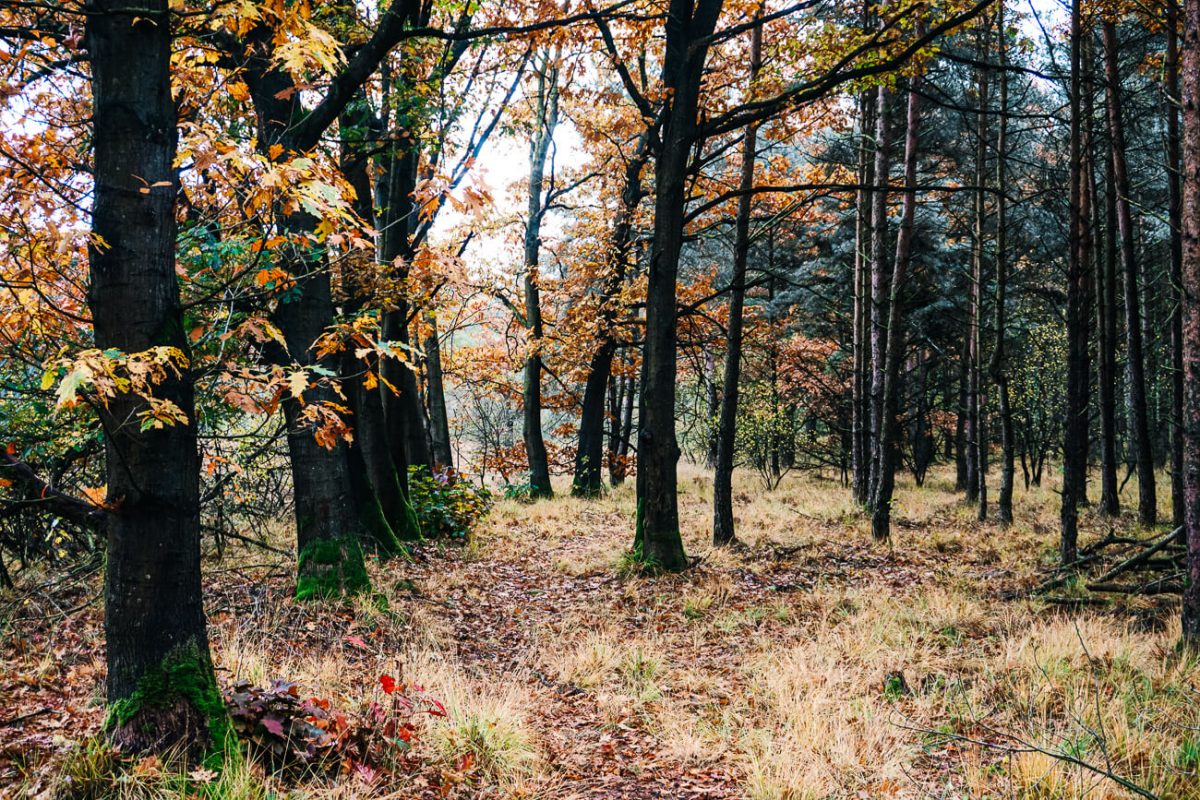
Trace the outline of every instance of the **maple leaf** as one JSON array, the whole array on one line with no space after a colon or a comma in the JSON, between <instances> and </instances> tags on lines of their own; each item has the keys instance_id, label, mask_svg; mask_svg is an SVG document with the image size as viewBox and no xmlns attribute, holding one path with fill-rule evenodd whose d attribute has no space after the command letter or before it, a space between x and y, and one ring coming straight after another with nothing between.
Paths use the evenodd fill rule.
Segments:
<instances>
[{"instance_id":1,"label":"maple leaf","mask_svg":"<svg viewBox=\"0 0 1200 800\"><path fill-rule=\"evenodd\" d=\"M392 676L384 674L380 676L380 684L385 694L391 695L396 690L396 680Z\"/></svg>"}]
</instances>

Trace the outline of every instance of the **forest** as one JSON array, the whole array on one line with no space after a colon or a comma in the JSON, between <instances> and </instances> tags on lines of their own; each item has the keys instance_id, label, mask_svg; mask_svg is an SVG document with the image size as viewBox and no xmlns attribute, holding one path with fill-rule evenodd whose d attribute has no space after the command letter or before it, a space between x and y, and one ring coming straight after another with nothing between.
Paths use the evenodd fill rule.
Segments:
<instances>
[{"instance_id":1,"label":"forest","mask_svg":"<svg viewBox=\"0 0 1200 800\"><path fill-rule=\"evenodd\" d=\"M51 800L439 798L595 798L1200 800L1200 0L0 0L0 797Z\"/></svg>"}]
</instances>

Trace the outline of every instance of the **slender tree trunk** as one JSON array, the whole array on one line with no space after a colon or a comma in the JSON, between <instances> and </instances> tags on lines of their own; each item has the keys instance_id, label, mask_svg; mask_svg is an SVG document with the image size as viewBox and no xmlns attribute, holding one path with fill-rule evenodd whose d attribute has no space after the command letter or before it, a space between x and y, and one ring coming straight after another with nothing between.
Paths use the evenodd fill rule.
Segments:
<instances>
[{"instance_id":1,"label":"slender tree trunk","mask_svg":"<svg viewBox=\"0 0 1200 800\"><path fill-rule=\"evenodd\" d=\"M677 572L687 566L679 525L677 498L677 462L680 454L675 431L675 388L677 349L676 320L677 275L683 240L689 159L699 133L697 122L700 90L709 43L723 4L722 0L671 0L666 21L663 84L668 95L656 164L654 231L647 283L646 330L639 413L637 489L638 505L634 550L648 565Z\"/></svg>"},{"instance_id":2,"label":"slender tree trunk","mask_svg":"<svg viewBox=\"0 0 1200 800\"><path fill-rule=\"evenodd\" d=\"M1077 559L1078 524L1077 515L1087 464L1088 414L1090 364L1088 351L1090 326L1089 321L1091 241L1091 189L1084 159L1081 57L1082 51L1081 0L1073 0L1071 15L1070 128L1070 241L1067 283L1067 402L1064 429L1060 559L1064 566Z\"/></svg>"},{"instance_id":3,"label":"slender tree trunk","mask_svg":"<svg viewBox=\"0 0 1200 800\"><path fill-rule=\"evenodd\" d=\"M1155 469L1147 406L1146 379L1144 370L1142 317L1139 303L1138 270L1130 197L1131 188L1128 173L1121 103L1118 43L1115 23L1106 19L1102 25L1106 66L1107 106L1121 254L1124 271L1124 283L1129 410L1131 431L1136 457L1139 486L1139 521L1144 525L1153 525L1157 520Z\"/></svg>"},{"instance_id":4,"label":"slender tree trunk","mask_svg":"<svg viewBox=\"0 0 1200 800\"><path fill-rule=\"evenodd\" d=\"M542 429L542 404L541 383L542 361L540 350L544 335L541 307L538 268L541 242L540 235L542 220L545 211L543 200L545 170L558 116L558 69L551 64L551 56L547 53L537 77L537 93L536 132L530 146L530 178L528 208L524 245L524 282L526 326L529 334L528 350L524 367L523 436L527 454L530 478L530 496L536 498L548 498L552 496L547 452Z\"/></svg>"},{"instance_id":5,"label":"slender tree trunk","mask_svg":"<svg viewBox=\"0 0 1200 800\"><path fill-rule=\"evenodd\" d=\"M1112 178L1111 163L1108 171L1104 241L1104 255L1098 283L1099 340L1099 396L1101 431L1101 494L1098 511L1104 516L1117 517L1119 513L1118 462L1116 444L1116 410L1117 378L1116 358L1117 342L1117 295L1116 193Z\"/></svg>"},{"instance_id":6,"label":"slender tree trunk","mask_svg":"<svg viewBox=\"0 0 1200 800\"><path fill-rule=\"evenodd\" d=\"M871 456L869 506L873 507L878 490L883 451L880 447L885 410L884 405L885 361L886 354L890 271L887 263L888 225L888 188L890 173L890 153L888 108L889 93L885 84L881 84L876 91L876 151L873 171L876 185L872 198L872 238L870 276L870 434Z\"/></svg>"},{"instance_id":7,"label":"slender tree trunk","mask_svg":"<svg viewBox=\"0 0 1200 800\"><path fill-rule=\"evenodd\" d=\"M1200 647L1200 0L1185 0L1181 87L1182 91L1183 143L1181 156L1183 201L1182 212L1182 339L1185 370L1183 416L1183 461L1186 539L1187 543L1187 574L1184 584L1182 611L1182 638L1185 645L1193 649Z\"/></svg>"},{"instance_id":8,"label":"slender tree trunk","mask_svg":"<svg viewBox=\"0 0 1200 800\"><path fill-rule=\"evenodd\" d=\"M739 198L735 222L734 256L730 287L729 316L727 327L726 352L722 389L713 493L714 504L713 542L716 547L731 544L736 539L732 503L732 479L742 351L743 313L750 238L750 222L755 169L757 125L749 125L744 133L739 191L744 192ZM762 27L757 25L751 33L749 93L753 94L754 83L761 65Z\"/></svg>"},{"instance_id":9,"label":"slender tree trunk","mask_svg":"<svg viewBox=\"0 0 1200 800\"><path fill-rule=\"evenodd\" d=\"M871 455L870 422L870 359L869 346L871 326L870 277L869 265L873 199L874 161L871 157L871 132L874 121L874 107L870 93L864 93L859 100L859 122L858 175L861 188L857 191L854 265L853 332L852 441L852 494L855 501L864 507L869 500Z\"/></svg>"},{"instance_id":10,"label":"slender tree trunk","mask_svg":"<svg viewBox=\"0 0 1200 800\"><path fill-rule=\"evenodd\" d=\"M199 460L193 384L175 266L177 172L174 164L177 136L176 108L171 95L171 25L168 0L148 0L131 16L123 2L90 1L84 33L92 71L94 187L88 304L93 317L96 347L134 355L155 348L170 348L182 370L153 387L154 398L172 403L187 419L159 428L140 426L138 416L147 412L146 403L130 393L119 394L100 410L105 436L107 485L105 603L108 735L123 751L163 753L182 749L197 758L211 747L225 748L228 722L212 668L202 599L200 553Z\"/></svg>"},{"instance_id":11,"label":"slender tree trunk","mask_svg":"<svg viewBox=\"0 0 1200 800\"><path fill-rule=\"evenodd\" d=\"M976 180L978 189L975 194L975 229L973 247L973 265L970 325L971 346L969 397L968 438L975 482L973 492L968 491L969 499L973 493L977 506L977 518L981 521L986 520L988 503L986 476L989 438L985 414L986 402L986 391L983 385L984 300L986 275L985 250L987 207L987 167L989 74L987 68L979 68L978 75L979 110L977 118ZM981 64L989 59L987 39L989 34L985 25L979 34L978 48Z\"/></svg>"},{"instance_id":12,"label":"slender tree trunk","mask_svg":"<svg viewBox=\"0 0 1200 800\"><path fill-rule=\"evenodd\" d=\"M995 315L996 333L995 342L989 365L989 375L996 386L1001 428L1002 450L1002 464L997 506L997 521L1002 525L1009 525L1013 519L1014 460L1015 440L1009 388L1006 355L1007 336L1006 327L1008 270L1007 235L1007 127L1008 105L1007 34L1004 15L1004 2L997 3L997 43L1000 68L998 79L999 85L996 184L1000 189L996 202L996 278Z\"/></svg>"},{"instance_id":13,"label":"slender tree trunk","mask_svg":"<svg viewBox=\"0 0 1200 800\"><path fill-rule=\"evenodd\" d=\"M454 464L445 393L440 337L437 324L437 314L433 311L428 311L425 318L430 332L425 338L424 351L427 376L426 380L432 450L431 454L436 467L453 469Z\"/></svg>"},{"instance_id":14,"label":"slender tree trunk","mask_svg":"<svg viewBox=\"0 0 1200 800\"><path fill-rule=\"evenodd\" d=\"M1166 0L1166 16L1167 50L1165 64L1164 100L1167 128L1166 150L1168 197L1168 217L1170 225L1170 292L1172 313L1170 320L1172 360L1171 428L1172 523L1177 526L1185 524L1185 512L1183 411L1184 397L1184 349L1182 326L1182 238L1181 234L1182 196L1180 181L1181 157L1181 140L1179 123L1178 28L1178 0Z\"/></svg>"},{"instance_id":15,"label":"slender tree trunk","mask_svg":"<svg viewBox=\"0 0 1200 800\"><path fill-rule=\"evenodd\" d=\"M881 397L883 408L879 438L876 444L878 466L872 499L872 533L875 541L888 541L890 534L890 519L898 446L900 364L906 347L905 316L907 300L906 281L910 265L916 201L917 156L920 122L919 99L921 76L911 76L908 98L904 159L904 183L901 220L889 292L887 332Z\"/></svg>"}]
</instances>

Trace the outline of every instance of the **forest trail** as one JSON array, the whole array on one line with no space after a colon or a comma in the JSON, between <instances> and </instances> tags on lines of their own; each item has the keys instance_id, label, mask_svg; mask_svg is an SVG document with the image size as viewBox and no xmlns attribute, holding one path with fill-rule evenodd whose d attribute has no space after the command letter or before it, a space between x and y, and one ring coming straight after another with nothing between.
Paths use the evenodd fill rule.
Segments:
<instances>
[{"instance_id":1,"label":"forest trail","mask_svg":"<svg viewBox=\"0 0 1200 800\"><path fill-rule=\"evenodd\" d=\"M1014 731L1050 745L1071 739L1071 713L1084 721L1090 681L1106 688L1129 669L1164 693L1196 681L1196 674L1172 670L1157 655L1171 640L1172 603L1134 600L1142 626L1129 624L1130 612L1008 598L1036 582L1040 562L1053 560L1053 542L1040 515L1053 513L1053 489L1032 490L1025 502L1038 513L1005 531L974 521L948 488L900 486L895 549L876 548L835 483L810 475L792 477L776 492L762 493L743 475L737 506L745 543L734 550L714 551L701 539L712 493L704 475L688 472L681 499L685 540L698 565L683 575L648 578L627 571L623 558L632 524L632 492L625 487L596 502L563 498L532 504L501 501L468 547L421 546L410 559L372 565L375 596L341 604L299 604L289 599L290 565L242 552L208 564L211 631L221 681L288 679L343 708L356 708L378 696L378 677L387 673L420 685L449 708L449 721L433 721L415 747L424 764L404 786L377 786L380 796L594 798L766 798L819 789L834 797L919 798L948 787L969 797L1004 780L1033 781L1038 764L1005 780L1000 756L952 739ZM99 662L99 611L94 604L54 622L48 598L35 598L19 642L41 637L42 650L83 654L54 664L8 645L3 655L21 682L16 705L68 709L29 720L18 742L13 728L0 728L0 769L12 769L20 752L59 751L95 731L103 675L80 665ZM1151 706L1159 717L1181 711L1153 691L1121 707L1129 725ZM1015 710L1031 697L1061 720L1062 729L1042 730ZM1140 750L1169 747L1157 733L1122 729L1132 760ZM299 796L320 796L354 777L305 784ZM1082 666L1090 659L1114 672L1054 672L1059 660Z\"/></svg>"}]
</instances>

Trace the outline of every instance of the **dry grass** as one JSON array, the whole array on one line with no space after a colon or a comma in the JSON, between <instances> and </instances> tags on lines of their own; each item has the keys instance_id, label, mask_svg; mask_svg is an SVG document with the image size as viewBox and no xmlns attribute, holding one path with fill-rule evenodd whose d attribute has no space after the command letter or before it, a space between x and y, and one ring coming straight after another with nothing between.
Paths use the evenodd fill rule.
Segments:
<instances>
[{"instance_id":1,"label":"dry grass","mask_svg":"<svg viewBox=\"0 0 1200 800\"><path fill-rule=\"evenodd\" d=\"M286 580L254 615L214 599L213 639L222 675L262 683L284 676L351 709L377 698L379 673L400 674L445 702L450 715L425 726L417 751L454 795L466 797L644 797L682 794L779 800L870 797L1023 798L1098 800L1136 796L1112 775L1165 799L1200 798L1200 666L1175 654L1177 605L1133 599L1100 606L1049 604L1039 599L1016 599L1054 559L1058 509L1053 485L1016 493L1017 521L1007 529L983 522L952 493L947 474L934 474L923 490L900 480L891 547L871 546L867 527L838 483L820 475L794 475L768 495L751 475L739 475L734 492L741 549L717 551L708 546L711 480L696 469L683 468L680 507L686 546L701 564L685 576L641 577L626 570L634 503L629 485L593 502L566 498L530 505L501 502L468 551L430 552L423 561L374 566L377 595L347 605L297 606L281 599ZM278 791L306 797L414 796L414 786L368 786L347 777ZM1101 538L1109 524L1084 514L1086 538ZM223 796L254 798L262 776ZM42 653L28 655L30 672L53 670ZM455 778L467 758L472 769Z\"/></svg>"}]
</instances>

